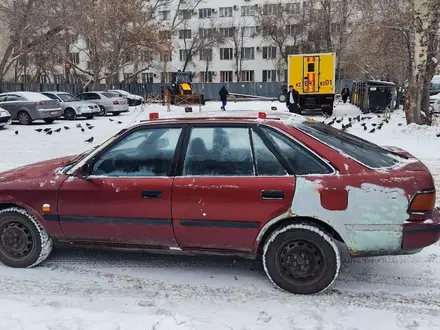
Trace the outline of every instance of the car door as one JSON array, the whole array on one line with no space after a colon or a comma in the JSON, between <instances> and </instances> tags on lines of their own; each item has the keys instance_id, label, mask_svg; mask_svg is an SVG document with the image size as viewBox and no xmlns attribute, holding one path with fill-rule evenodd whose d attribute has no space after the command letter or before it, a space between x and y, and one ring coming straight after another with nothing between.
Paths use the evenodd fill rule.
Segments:
<instances>
[{"instance_id":1,"label":"car door","mask_svg":"<svg viewBox=\"0 0 440 330\"><path fill-rule=\"evenodd\" d=\"M1 106L8 111L13 119L17 119L18 112L20 109L19 105L22 100L20 96L12 94L8 94L3 98L3 102L1 102Z\"/></svg>"},{"instance_id":2,"label":"car door","mask_svg":"<svg viewBox=\"0 0 440 330\"><path fill-rule=\"evenodd\" d=\"M289 175L282 160L268 140L255 126L213 123L208 125L192 124L186 136L180 159L179 165L174 183L172 202L173 223L176 237L180 247L190 249L204 249L238 251L251 251L259 231L268 221L288 212L292 202L295 186L295 175Z\"/></svg>"},{"instance_id":3,"label":"car door","mask_svg":"<svg viewBox=\"0 0 440 330\"><path fill-rule=\"evenodd\" d=\"M90 176L84 178L72 177L66 180L61 187L59 193L58 213L61 226L68 239L75 242L100 242L113 244L134 245L157 247L177 247L174 235L171 218L171 199L173 179L171 171L183 127L169 126L149 128L139 128L126 133L100 153L90 162L91 170Z\"/></svg>"}]
</instances>

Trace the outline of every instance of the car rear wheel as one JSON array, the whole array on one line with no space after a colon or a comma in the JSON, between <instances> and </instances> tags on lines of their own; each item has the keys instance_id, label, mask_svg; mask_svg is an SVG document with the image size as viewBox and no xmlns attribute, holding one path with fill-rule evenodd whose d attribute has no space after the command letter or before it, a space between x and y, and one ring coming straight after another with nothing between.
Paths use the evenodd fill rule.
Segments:
<instances>
[{"instance_id":1,"label":"car rear wheel","mask_svg":"<svg viewBox=\"0 0 440 330\"><path fill-rule=\"evenodd\" d=\"M279 103L280 102L284 103L286 102L286 98L287 98L286 94L282 93L278 96Z\"/></svg>"},{"instance_id":2,"label":"car rear wheel","mask_svg":"<svg viewBox=\"0 0 440 330\"><path fill-rule=\"evenodd\" d=\"M99 116L105 116L107 115L107 111L105 107L101 105L99 105L100 109Z\"/></svg>"},{"instance_id":3,"label":"car rear wheel","mask_svg":"<svg viewBox=\"0 0 440 330\"><path fill-rule=\"evenodd\" d=\"M20 124L25 125L30 125L32 123L32 119L29 114L25 111L20 111L18 114L18 120Z\"/></svg>"},{"instance_id":4,"label":"car rear wheel","mask_svg":"<svg viewBox=\"0 0 440 330\"><path fill-rule=\"evenodd\" d=\"M307 224L292 224L276 230L268 239L264 245L263 262L265 271L271 281L280 289L296 294L313 294L321 292L329 288L338 275L340 267L340 254L338 249L332 238L322 230L315 226Z\"/></svg>"},{"instance_id":5,"label":"car rear wheel","mask_svg":"<svg viewBox=\"0 0 440 330\"><path fill-rule=\"evenodd\" d=\"M76 112L71 108L69 108L64 111L64 118L68 120L75 120L76 118Z\"/></svg>"},{"instance_id":6,"label":"car rear wheel","mask_svg":"<svg viewBox=\"0 0 440 330\"><path fill-rule=\"evenodd\" d=\"M36 266L46 259L52 251L53 241L45 230L32 215L23 209L12 207L0 211L0 262L10 267L19 268L24 268Z\"/></svg>"}]
</instances>

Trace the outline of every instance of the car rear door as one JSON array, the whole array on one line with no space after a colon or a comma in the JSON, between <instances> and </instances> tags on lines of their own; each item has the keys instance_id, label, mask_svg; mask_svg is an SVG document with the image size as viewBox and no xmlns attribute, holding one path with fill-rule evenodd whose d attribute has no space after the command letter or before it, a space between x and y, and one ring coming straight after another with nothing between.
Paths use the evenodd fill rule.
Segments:
<instances>
[{"instance_id":1,"label":"car rear door","mask_svg":"<svg viewBox=\"0 0 440 330\"><path fill-rule=\"evenodd\" d=\"M91 175L85 179L74 177L67 179L61 187L59 192L58 219L67 238L74 242L91 242L111 244L147 246L164 248L177 247L171 220L171 199L173 180L172 171L176 152L179 148L182 126L162 126L164 127L141 128L125 133L116 141L97 155L91 163Z\"/></svg>"},{"instance_id":2,"label":"car rear door","mask_svg":"<svg viewBox=\"0 0 440 330\"><path fill-rule=\"evenodd\" d=\"M265 135L255 126L244 124L218 123L190 125L181 153L173 189L172 206L173 222L176 238L181 248L194 249L229 250L248 252L252 250L259 231L268 221L288 212L292 202L295 186L295 175L289 175L281 158Z\"/></svg>"}]
</instances>

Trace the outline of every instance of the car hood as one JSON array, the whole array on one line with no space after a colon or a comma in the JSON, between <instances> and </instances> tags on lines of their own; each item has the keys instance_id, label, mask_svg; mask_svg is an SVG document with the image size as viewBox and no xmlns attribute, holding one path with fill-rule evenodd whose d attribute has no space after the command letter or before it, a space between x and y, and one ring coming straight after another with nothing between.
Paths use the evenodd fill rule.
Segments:
<instances>
[{"instance_id":1,"label":"car hood","mask_svg":"<svg viewBox=\"0 0 440 330\"><path fill-rule=\"evenodd\" d=\"M64 181L67 176L59 172L69 161L76 156L69 156L67 157L57 158L28 165L0 173L0 189L20 189L25 188L26 190L43 186L48 183L52 186L59 186Z\"/></svg>"},{"instance_id":2,"label":"car hood","mask_svg":"<svg viewBox=\"0 0 440 330\"><path fill-rule=\"evenodd\" d=\"M72 102L62 102L63 105L76 107L81 106L91 106L95 107L96 105L97 104L83 101L74 101Z\"/></svg>"}]
</instances>

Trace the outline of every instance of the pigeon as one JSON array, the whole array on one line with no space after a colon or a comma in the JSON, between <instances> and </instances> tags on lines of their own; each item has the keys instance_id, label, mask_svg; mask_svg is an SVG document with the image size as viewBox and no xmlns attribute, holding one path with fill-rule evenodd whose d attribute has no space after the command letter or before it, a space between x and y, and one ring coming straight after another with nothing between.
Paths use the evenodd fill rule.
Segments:
<instances>
[{"instance_id":1,"label":"pigeon","mask_svg":"<svg viewBox=\"0 0 440 330\"><path fill-rule=\"evenodd\" d=\"M47 132L52 130L52 128L46 128L45 127L44 132L48 133Z\"/></svg>"},{"instance_id":2,"label":"pigeon","mask_svg":"<svg viewBox=\"0 0 440 330\"><path fill-rule=\"evenodd\" d=\"M82 126L80 123L76 125L77 128L81 128Z\"/></svg>"},{"instance_id":3,"label":"pigeon","mask_svg":"<svg viewBox=\"0 0 440 330\"><path fill-rule=\"evenodd\" d=\"M40 133L41 131L42 133L43 129L35 129L35 131Z\"/></svg>"},{"instance_id":4,"label":"pigeon","mask_svg":"<svg viewBox=\"0 0 440 330\"><path fill-rule=\"evenodd\" d=\"M91 129L90 130L94 128L95 127L91 125L87 127L89 128L87 129Z\"/></svg>"},{"instance_id":5,"label":"pigeon","mask_svg":"<svg viewBox=\"0 0 440 330\"><path fill-rule=\"evenodd\" d=\"M87 123L86 122L86 126L91 126L91 124Z\"/></svg>"},{"instance_id":6,"label":"pigeon","mask_svg":"<svg viewBox=\"0 0 440 330\"><path fill-rule=\"evenodd\" d=\"M375 127L376 126L378 125L375 123L370 124Z\"/></svg>"},{"instance_id":7,"label":"pigeon","mask_svg":"<svg viewBox=\"0 0 440 330\"><path fill-rule=\"evenodd\" d=\"M352 118L350 117L348 118L349 122L352 122Z\"/></svg>"},{"instance_id":8,"label":"pigeon","mask_svg":"<svg viewBox=\"0 0 440 330\"><path fill-rule=\"evenodd\" d=\"M47 131L46 134L51 135L52 135L53 132L50 130L51 131Z\"/></svg>"},{"instance_id":9,"label":"pigeon","mask_svg":"<svg viewBox=\"0 0 440 330\"><path fill-rule=\"evenodd\" d=\"M373 128L373 129L368 132L370 133L374 133L375 132L375 128Z\"/></svg>"},{"instance_id":10,"label":"pigeon","mask_svg":"<svg viewBox=\"0 0 440 330\"><path fill-rule=\"evenodd\" d=\"M93 142L94 138L95 137L92 137L84 141L89 143Z\"/></svg>"},{"instance_id":11,"label":"pigeon","mask_svg":"<svg viewBox=\"0 0 440 330\"><path fill-rule=\"evenodd\" d=\"M359 114L355 119L358 121L360 121L361 117Z\"/></svg>"},{"instance_id":12,"label":"pigeon","mask_svg":"<svg viewBox=\"0 0 440 330\"><path fill-rule=\"evenodd\" d=\"M85 129L83 128L80 129L82 130L80 131L85 132Z\"/></svg>"},{"instance_id":13,"label":"pigeon","mask_svg":"<svg viewBox=\"0 0 440 330\"><path fill-rule=\"evenodd\" d=\"M343 118L340 119L335 121L337 122L335 123L341 123L343 120Z\"/></svg>"},{"instance_id":14,"label":"pigeon","mask_svg":"<svg viewBox=\"0 0 440 330\"><path fill-rule=\"evenodd\" d=\"M404 123L399 123L398 126L402 126L403 124Z\"/></svg>"},{"instance_id":15,"label":"pigeon","mask_svg":"<svg viewBox=\"0 0 440 330\"><path fill-rule=\"evenodd\" d=\"M331 120L331 121L327 123L327 125L331 125L330 126L334 124L336 120L337 119L335 119Z\"/></svg>"},{"instance_id":16,"label":"pigeon","mask_svg":"<svg viewBox=\"0 0 440 330\"><path fill-rule=\"evenodd\" d=\"M440 137L440 133L439 133L435 135L437 136L435 137Z\"/></svg>"},{"instance_id":17,"label":"pigeon","mask_svg":"<svg viewBox=\"0 0 440 330\"><path fill-rule=\"evenodd\" d=\"M20 133L17 131L15 131L15 134L18 135Z\"/></svg>"},{"instance_id":18,"label":"pigeon","mask_svg":"<svg viewBox=\"0 0 440 330\"><path fill-rule=\"evenodd\" d=\"M118 124L122 124L124 122L118 121Z\"/></svg>"},{"instance_id":19,"label":"pigeon","mask_svg":"<svg viewBox=\"0 0 440 330\"><path fill-rule=\"evenodd\" d=\"M109 117L109 121L113 122L114 120L110 118Z\"/></svg>"},{"instance_id":20,"label":"pigeon","mask_svg":"<svg viewBox=\"0 0 440 330\"><path fill-rule=\"evenodd\" d=\"M64 126L65 131L66 130L68 130L71 129L67 126Z\"/></svg>"},{"instance_id":21,"label":"pigeon","mask_svg":"<svg viewBox=\"0 0 440 330\"><path fill-rule=\"evenodd\" d=\"M367 127L366 126L362 126L364 127L364 131L368 130L367 129Z\"/></svg>"},{"instance_id":22,"label":"pigeon","mask_svg":"<svg viewBox=\"0 0 440 330\"><path fill-rule=\"evenodd\" d=\"M61 130L61 128L59 128L53 131L59 133Z\"/></svg>"}]
</instances>

